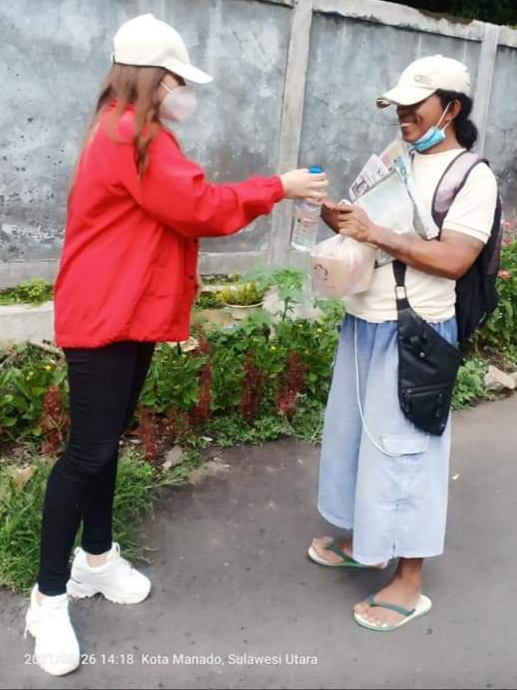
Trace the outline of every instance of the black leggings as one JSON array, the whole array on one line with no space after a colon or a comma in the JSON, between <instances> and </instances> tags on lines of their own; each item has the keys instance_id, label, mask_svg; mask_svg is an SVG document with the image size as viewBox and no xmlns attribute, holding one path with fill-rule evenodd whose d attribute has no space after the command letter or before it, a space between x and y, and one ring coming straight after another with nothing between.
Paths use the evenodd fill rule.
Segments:
<instances>
[{"instance_id":1,"label":"black leggings","mask_svg":"<svg viewBox=\"0 0 517 690\"><path fill-rule=\"evenodd\" d=\"M82 519L83 522L82 548L90 554L97 555L109 551L112 546L112 517L120 438L133 416L154 351L154 343L119 342L101 348L65 350L70 388L70 435L64 454L55 465L49 477L44 504L38 586L42 594L51 596L65 594L71 551Z\"/></svg>"}]
</instances>

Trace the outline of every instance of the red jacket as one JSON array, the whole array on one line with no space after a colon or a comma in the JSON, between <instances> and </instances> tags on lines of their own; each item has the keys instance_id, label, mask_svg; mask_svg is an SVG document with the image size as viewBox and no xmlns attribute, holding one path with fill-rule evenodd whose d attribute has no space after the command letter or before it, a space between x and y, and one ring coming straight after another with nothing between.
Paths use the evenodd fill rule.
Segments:
<instances>
[{"instance_id":1,"label":"red jacket","mask_svg":"<svg viewBox=\"0 0 517 690\"><path fill-rule=\"evenodd\" d=\"M105 129L106 114L83 152L69 200L65 240L55 292L55 327L57 345L69 348L95 348L117 341L180 341L188 338L191 308L194 301L199 238L230 235L245 227L259 215L270 213L274 205L285 197L280 178L253 178L237 184L214 185L207 181L201 168L184 156L172 134L163 128L150 146L149 165L142 179L138 176L132 142L134 111L130 106L122 116L118 128L123 141L115 141Z\"/></svg>"}]
</instances>

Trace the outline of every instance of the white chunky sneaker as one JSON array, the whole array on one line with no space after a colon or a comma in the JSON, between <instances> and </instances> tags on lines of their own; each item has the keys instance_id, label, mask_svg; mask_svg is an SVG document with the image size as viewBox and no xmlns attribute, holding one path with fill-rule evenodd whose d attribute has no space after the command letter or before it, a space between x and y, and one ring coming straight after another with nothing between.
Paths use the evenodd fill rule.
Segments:
<instances>
[{"instance_id":1,"label":"white chunky sneaker","mask_svg":"<svg viewBox=\"0 0 517 690\"><path fill-rule=\"evenodd\" d=\"M136 570L124 559L120 555L120 548L117 543L113 543L112 548L107 557L107 562L102 566L94 568L88 565L86 552L79 546L75 551L75 556L72 567L71 577L67 585L68 594L74 598L90 597L99 593L112 602L122 604L136 604L142 602L148 597L152 585L148 578Z\"/></svg>"},{"instance_id":2,"label":"white chunky sneaker","mask_svg":"<svg viewBox=\"0 0 517 690\"><path fill-rule=\"evenodd\" d=\"M32 590L30 603L26 618L25 638L28 631L35 639L35 659L38 665L46 672L54 676L62 676L74 671L80 666L80 651L78 641L70 620L68 608L68 598L66 594L58 596L45 597L40 604L37 599L37 584Z\"/></svg>"}]
</instances>

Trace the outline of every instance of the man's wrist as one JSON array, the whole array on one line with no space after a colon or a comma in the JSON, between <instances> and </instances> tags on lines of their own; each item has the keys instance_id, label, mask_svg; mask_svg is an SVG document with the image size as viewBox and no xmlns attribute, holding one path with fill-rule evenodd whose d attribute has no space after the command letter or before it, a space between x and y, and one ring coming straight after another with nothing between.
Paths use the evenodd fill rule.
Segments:
<instances>
[{"instance_id":1,"label":"man's wrist","mask_svg":"<svg viewBox=\"0 0 517 690\"><path fill-rule=\"evenodd\" d=\"M367 241L367 243L375 246L380 247L383 243L384 245L386 229L382 227L372 223Z\"/></svg>"}]
</instances>

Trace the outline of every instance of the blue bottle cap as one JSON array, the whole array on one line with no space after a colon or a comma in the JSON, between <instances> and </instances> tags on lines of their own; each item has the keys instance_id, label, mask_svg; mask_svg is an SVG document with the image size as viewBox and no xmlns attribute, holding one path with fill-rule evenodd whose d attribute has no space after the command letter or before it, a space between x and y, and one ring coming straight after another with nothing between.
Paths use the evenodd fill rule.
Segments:
<instances>
[{"instance_id":1,"label":"blue bottle cap","mask_svg":"<svg viewBox=\"0 0 517 690\"><path fill-rule=\"evenodd\" d=\"M309 170L310 173L313 174L319 174L323 173L323 169L319 166L311 166Z\"/></svg>"}]
</instances>

